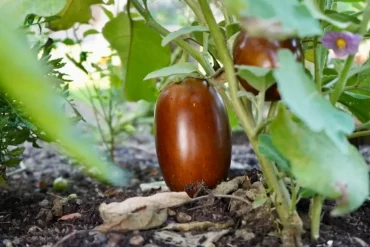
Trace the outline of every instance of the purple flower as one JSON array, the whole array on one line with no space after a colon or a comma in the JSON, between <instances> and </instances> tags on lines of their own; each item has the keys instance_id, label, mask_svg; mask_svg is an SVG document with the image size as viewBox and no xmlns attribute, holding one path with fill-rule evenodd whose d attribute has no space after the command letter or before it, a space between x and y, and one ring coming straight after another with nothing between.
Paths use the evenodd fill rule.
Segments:
<instances>
[{"instance_id":1,"label":"purple flower","mask_svg":"<svg viewBox=\"0 0 370 247\"><path fill-rule=\"evenodd\" d=\"M354 55L358 52L358 48L361 41L362 37L361 35L355 34L348 32L343 32L327 31L321 41L323 45L329 49L332 49L335 55L339 57L343 57L349 54Z\"/></svg>"}]
</instances>

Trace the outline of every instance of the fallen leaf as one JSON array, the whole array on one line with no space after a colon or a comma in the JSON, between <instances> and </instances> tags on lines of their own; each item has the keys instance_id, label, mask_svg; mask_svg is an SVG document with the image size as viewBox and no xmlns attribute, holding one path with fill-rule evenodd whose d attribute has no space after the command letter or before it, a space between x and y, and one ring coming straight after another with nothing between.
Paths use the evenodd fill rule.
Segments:
<instances>
[{"instance_id":1,"label":"fallen leaf","mask_svg":"<svg viewBox=\"0 0 370 247\"><path fill-rule=\"evenodd\" d=\"M103 220L103 224L97 227L96 230L103 232L110 230L132 230L149 229L160 226L167 220L168 214L168 208L180 205L192 199L184 192L164 192L162 193L158 193L154 195L146 197L133 197L121 202L115 202L108 204L102 203L99 208L100 215Z\"/></svg>"},{"instance_id":2,"label":"fallen leaf","mask_svg":"<svg viewBox=\"0 0 370 247\"><path fill-rule=\"evenodd\" d=\"M73 213L71 214L65 215L59 218L59 220L63 220L64 221L73 219L78 218L80 218L82 215L79 213Z\"/></svg>"},{"instance_id":3,"label":"fallen leaf","mask_svg":"<svg viewBox=\"0 0 370 247\"><path fill-rule=\"evenodd\" d=\"M223 182L221 183L215 188L214 193L217 194L222 194L222 195L231 193L236 191L239 187L241 185L244 183L249 183L250 186L250 183L249 178L246 176L239 176L229 181Z\"/></svg>"},{"instance_id":4,"label":"fallen leaf","mask_svg":"<svg viewBox=\"0 0 370 247\"><path fill-rule=\"evenodd\" d=\"M201 230L205 230L209 228L220 229L225 229L230 228L234 226L234 222L231 221L222 223L213 222L207 221L202 221L204 222L200 222L180 223L172 223L162 229L168 230L185 231Z\"/></svg>"},{"instance_id":5,"label":"fallen leaf","mask_svg":"<svg viewBox=\"0 0 370 247\"><path fill-rule=\"evenodd\" d=\"M159 231L155 232L153 237L157 240L162 242L170 246L183 247L192 247L205 246L217 242L221 238L230 232L230 230L224 230L220 231L208 232L206 233L193 235L191 232L179 233L168 231Z\"/></svg>"}]
</instances>

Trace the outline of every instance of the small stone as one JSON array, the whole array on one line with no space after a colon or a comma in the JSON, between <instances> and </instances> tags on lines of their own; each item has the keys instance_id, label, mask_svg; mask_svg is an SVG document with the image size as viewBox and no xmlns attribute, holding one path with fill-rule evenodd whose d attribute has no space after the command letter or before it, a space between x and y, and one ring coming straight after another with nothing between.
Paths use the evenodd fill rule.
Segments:
<instances>
[{"instance_id":1,"label":"small stone","mask_svg":"<svg viewBox=\"0 0 370 247\"><path fill-rule=\"evenodd\" d=\"M175 216L176 214L176 212L170 209L168 209L168 215L171 216Z\"/></svg>"},{"instance_id":2,"label":"small stone","mask_svg":"<svg viewBox=\"0 0 370 247\"><path fill-rule=\"evenodd\" d=\"M53 219L53 215L52 211L50 211L47 213L46 220L44 221L49 222Z\"/></svg>"},{"instance_id":3,"label":"small stone","mask_svg":"<svg viewBox=\"0 0 370 247\"><path fill-rule=\"evenodd\" d=\"M32 236L31 239L32 242L37 242L39 237L37 236Z\"/></svg>"},{"instance_id":4,"label":"small stone","mask_svg":"<svg viewBox=\"0 0 370 247\"><path fill-rule=\"evenodd\" d=\"M46 199L42 200L40 203L39 201L39 206L44 208L48 207L49 203L50 202Z\"/></svg>"},{"instance_id":5,"label":"small stone","mask_svg":"<svg viewBox=\"0 0 370 247\"><path fill-rule=\"evenodd\" d=\"M251 191L246 191L246 197L251 200L254 201L256 197L255 193L254 193Z\"/></svg>"},{"instance_id":6,"label":"small stone","mask_svg":"<svg viewBox=\"0 0 370 247\"><path fill-rule=\"evenodd\" d=\"M212 243L209 242L205 243L204 247L214 247L216 246Z\"/></svg>"},{"instance_id":7,"label":"small stone","mask_svg":"<svg viewBox=\"0 0 370 247\"><path fill-rule=\"evenodd\" d=\"M15 237L12 242L16 245L20 245L21 241L19 238Z\"/></svg>"},{"instance_id":8,"label":"small stone","mask_svg":"<svg viewBox=\"0 0 370 247\"><path fill-rule=\"evenodd\" d=\"M246 241L249 241L255 238L255 234L252 232L250 232L246 229L239 229L235 232L235 236L241 238Z\"/></svg>"},{"instance_id":9,"label":"small stone","mask_svg":"<svg viewBox=\"0 0 370 247\"><path fill-rule=\"evenodd\" d=\"M185 213L181 212L180 212L178 213L177 213L176 217L176 221L179 223L187 223L191 221L192 217L189 215Z\"/></svg>"},{"instance_id":10,"label":"small stone","mask_svg":"<svg viewBox=\"0 0 370 247\"><path fill-rule=\"evenodd\" d=\"M147 244L142 247L160 247L158 245L152 244Z\"/></svg>"},{"instance_id":11,"label":"small stone","mask_svg":"<svg viewBox=\"0 0 370 247\"><path fill-rule=\"evenodd\" d=\"M77 199L76 202L77 205L80 205L84 202L80 199Z\"/></svg>"},{"instance_id":12,"label":"small stone","mask_svg":"<svg viewBox=\"0 0 370 247\"><path fill-rule=\"evenodd\" d=\"M132 237L131 238L129 242L131 245L137 246L141 246L144 242L144 238L140 235L136 235Z\"/></svg>"}]
</instances>

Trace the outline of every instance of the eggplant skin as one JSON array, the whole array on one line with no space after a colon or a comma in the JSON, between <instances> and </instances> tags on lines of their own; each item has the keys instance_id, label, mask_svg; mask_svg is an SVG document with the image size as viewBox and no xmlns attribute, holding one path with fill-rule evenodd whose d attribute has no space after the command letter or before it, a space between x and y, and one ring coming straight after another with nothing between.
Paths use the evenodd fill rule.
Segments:
<instances>
[{"instance_id":1,"label":"eggplant skin","mask_svg":"<svg viewBox=\"0 0 370 247\"><path fill-rule=\"evenodd\" d=\"M202 184L208 188L211 189L227 178L231 162L231 153L232 149L231 134L231 130L227 110L218 92L205 80L191 77L188 77L178 83L172 83L166 86L161 92L156 102L155 117L155 143L159 165L164 179L167 185L171 191L186 191L191 198L197 190L193 185Z\"/></svg>"}]
</instances>

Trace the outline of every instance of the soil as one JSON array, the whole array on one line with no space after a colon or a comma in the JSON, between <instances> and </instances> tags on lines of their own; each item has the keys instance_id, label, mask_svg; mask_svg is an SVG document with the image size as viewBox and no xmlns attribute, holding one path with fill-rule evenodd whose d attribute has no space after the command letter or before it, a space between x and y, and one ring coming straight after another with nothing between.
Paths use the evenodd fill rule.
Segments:
<instances>
[{"instance_id":1,"label":"soil","mask_svg":"<svg viewBox=\"0 0 370 247\"><path fill-rule=\"evenodd\" d=\"M98 233L91 230L102 223L98 209L101 203L120 202L130 197L155 194L157 190L141 191L140 184L163 180L158 166L152 137L145 135L133 137L116 150L117 163L135 171L135 177L130 188L118 188L102 184L86 176L66 157L62 154L57 152L55 146L48 144L44 144L42 149L37 149L27 144L23 163L24 167L9 171L8 186L0 189L0 247L22 246L87 246L91 247L138 246L154 247L159 246L177 246L171 238L157 238L161 228L129 232L110 232L106 234ZM232 247L247 246L280 246L279 238L271 234L268 226L262 227L257 224L246 229L242 229L242 220L230 211L230 199L225 198L216 200L212 205L206 205L201 201L193 202L174 209L174 213L165 224L177 221L175 217L182 213L191 217L191 221L234 222L233 227L229 228L214 244L209 246L228 246ZM329 201L325 203L320 239L314 243L310 241L310 233L307 227L303 237L304 246L370 246L370 202L367 202L355 212L344 217L331 217L329 213L334 204ZM233 134L233 160L229 176L230 179L242 175L248 175L253 182L259 180L258 164L253 152L247 140L243 134ZM58 192L53 189L52 184L56 177L64 177L70 182L67 191ZM176 232L180 236L190 238L206 233L213 229L204 231ZM308 202L302 200L298 207L303 220L307 219ZM80 217L62 221L59 217L79 212ZM366 158L370 157L370 147L363 146L359 149ZM205 237L201 237L197 246L202 246Z\"/></svg>"}]
</instances>

